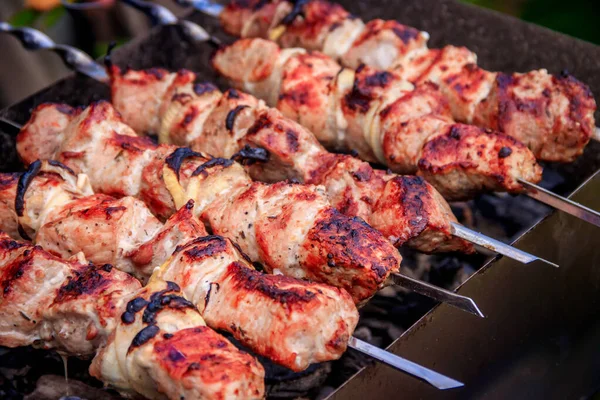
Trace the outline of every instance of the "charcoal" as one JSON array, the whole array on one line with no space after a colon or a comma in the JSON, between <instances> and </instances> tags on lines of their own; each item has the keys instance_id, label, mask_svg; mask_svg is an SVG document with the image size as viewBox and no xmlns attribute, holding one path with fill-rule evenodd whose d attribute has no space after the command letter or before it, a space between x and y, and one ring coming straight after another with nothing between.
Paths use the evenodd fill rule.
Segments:
<instances>
[{"instance_id":1,"label":"charcoal","mask_svg":"<svg viewBox=\"0 0 600 400\"><path fill-rule=\"evenodd\" d=\"M43 375L37 381L35 390L31 393L25 396L23 400L53 400L57 399L62 400L117 400L119 396L106 390L91 386L81 381L73 379L66 381L64 375Z\"/></svg>"}]
</instances>

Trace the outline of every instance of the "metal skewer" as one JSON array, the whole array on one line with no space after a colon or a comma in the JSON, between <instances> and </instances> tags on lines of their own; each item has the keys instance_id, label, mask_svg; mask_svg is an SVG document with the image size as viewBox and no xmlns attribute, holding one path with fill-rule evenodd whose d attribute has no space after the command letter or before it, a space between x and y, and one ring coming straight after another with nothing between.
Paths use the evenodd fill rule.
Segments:
<instances>
[{"instance_id":1,"label":"metal skewer","mask_svg":"<svg viewBox=\"0 0 600 400\"><path fill-rule=\"evenodd\" d=\"M9 120L3 117L0 117L0 122L5 124L9 126L18 132L19 131L22 129L22 125L19 124L15 122Z\"/></svg>"},{"instance_id":2,"label":"metal skewer","mask_svg":"<svg viewBox=\"0 0 600 400\"><path fill-rule=\"evenodd\" d=\"M455 307L481 317L485 316L480 310L475 302L469 297L459 295L456 293L408 276L398 273L391 273L388 279L391 284L397 285L428 297Z\"/></svg>"},{"instance_id":3,"label":"metal skewer","mask_svg":"<svg viewBox=\"0 0 600 400\"><path fill-rule=\"evenodd\" d=\"M145 1L139 0L122 0L122 2L139 10L149 16L154 25L171 25L180 26L188 37L198 42L208 42L214 45L221 45L220 40L212 36L203 28L199 25L190 21L179 19L169 10L165 7ZM60 0L67 8L70 4L66 0ZM223 6L215 5L218 7L224 8Z\"/></svg>"},{"instance_id":4,"label":"metal skewer","mask_svg":"<svg viewBox=\"0 0 600 400\"><path fill-rule=\"evenodd\" d=\"M532 263L536 261L540 261L557 268L560 266L551 262L518 249L492 238L485 236L462 225L455 223L451 223L452 229L452 233L456 236L460 237L468 241L494 251L524 264Z\"/></svg>"},{"instance_id":5,"label":"metal skewer","mask_svg":"<svg viewBox=\"0 0 600 400\"><path fill-rule=\"evenodd\" d=\"M372 345L355 337L351 337L348 342L348 346L358 351L368 355L375 359L427 382L437 388L442 390L455 388L464 386L463 383L447 377L429 369Z\"/></svg>"},{"instance_id":6,"label":"metal skewer","mask_svg":"<svg viewBox=\"0 0 600 400\"><path fill-rule=\"evenodd\" d=\"M523 186L527 188L527 195L541 202L551 206L569 214L577 217L587 222L600 227L600 212L591 209L564 197L559 196L552 192L539 186L521 179L517 179Z\"/></svg>"}]
</instances>

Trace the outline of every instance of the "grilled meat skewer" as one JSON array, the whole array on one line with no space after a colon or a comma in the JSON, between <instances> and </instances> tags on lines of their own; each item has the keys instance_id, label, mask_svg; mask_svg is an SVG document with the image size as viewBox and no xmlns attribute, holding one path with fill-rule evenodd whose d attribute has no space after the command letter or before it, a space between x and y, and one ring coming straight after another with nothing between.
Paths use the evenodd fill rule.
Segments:
<instances>
[{"instance_id":1,"label":"grilled meat skewer","mask_svg":"<svg viewBox=\"0 0 600 400\"><path fill-rule=\"evenodd\" d=\"M126 396L135 396L135 390L148 399L165 399L197 398L206 399L241 398L245 399L262 398L264 391L262 367L253 358L238 350L219 335L207 328L192 305L179 295L179 289L173 281L165 283L156 274L142 290L137 281L107 264L99 268L84 262L82 253L78 254L79 263L73 260L63 261L37 247L10 240L6 234L0 232L0 270L4 277L13 273L12 279L3 281L3 287L13 286L5 290L4 300L0 305L0 312L6 324L0 323L0 345L12 347L30 344L56 349L63 354L85 356L97 353L90 369L91 374L117 389ZM418 377L441 389L456 388L464 384L351 337L348 342L350 346L389 365ZM34 282L56 270L64 281L53 279L42 287L65 285L51 288L49 293L40 291L28 278L33 276ZM22 249L26 260L20 259L18 254ZM71 329L64 326L71 326L73 319L78 323ZM24 304L33 307L26 314ZM36 289L33 297L28 291L32 288ZM66 269L56 268L56 264L66 266ZM15 272L14 265L21 266ZM102 344L108 336L108 344Z\"/></svg>"},{"instance_id":2,"label":"grilled meat skewer","mask_svg":"<svg viewBox=\"0 0 600 400\"><path fill-rule=\"evenodd\" d=\"M73 48L56 44L43 34L30 28L16 28L4 23L0 30L11 33L20 39L27 48L34 50L40 48L52 50L61 56L68 65L80 72L102 82L108 81L108 76L101 66L88 57L81 57L82 53ZM539 201L591 223L600 226L600 212L596 211L555 194L540 186L524 180L519 180L520 184L527 188L527 195ZM181 25L186 35L196 41L208 41L219 46L221 42L211 36L198 25L188 21L179 20L164 7L138 0L127 2L154 16L154 20L159 23ZM523 252L517 251L499 242L472 231L467 232L463 226L453 225L453 234L513 258L526 263L540 258L533 257ZM210 3L202 3L199 8L204 12L217 16L220 12L222 6ZM600 129L596 127L591 137L595 140L600 140ZM11 125L15 123L0 118L0 122ZM74 64L73 59L78 59Z\"/></svg>"},{"instance_id":3,"label":"grilled meat skewer","mask_svg":"<svg viewBox=\"0 0 600 400\"><path fill-rule=\"evenodd\" d=\"M263 102L236 90L230 90L222 94L209 84L194 84L195 75L187 70L171 75L166 70L134 71L130 70L123 74L114 66L111 74L113 102L139 131L159 132L159 139L164 142L172 142L189 145L193 148L223 156L247 154L246 145L262 147L269 152L268 163L254 163L249 167L252 177L267 181L290 178L324 185L333 204L346 214L360 216L381 232L396 245L407 244L422 251L458 250L458 237L467 237L475 242L493 244L487 247L526 263L531 258L520 258L522 254L512 254L513 249L477 233L459 231L465 229L457 224L446 202L432 187L419 177L401 176L373 169L368 164L353 157L328 153L308 130L281 115L277 110L265 108ZM457 164L449 161L448 168L453 169Z\"/></svg>"},{"instance_id":4,"label":"grilled meat skewer","mask_svg":"<svg viewBox=\"0 0 600 400\"><path fill-rule=\"evenodd\" d=\"M397 369L414 375L441 389L463 386L461 383L423 367L415 370L415 364L377 348L350 335L356 324L358 315L349 295L343 290L281 276L265 276L253 270L230 241L216 236L195 238L175 247L175 253L152 274L149 282L172 278L182 286L184 294L196 304L208 323L229 332L259 353L295 370L307 367L304 363L329 360L338 357L348 345ZM118 229L125 224L132 226L130 216L144 214L144 211L115 205L121 200L104 198L101 204L84 208L94 202L93 195L81 197L85 179L75 179L67 168L55 162L49 163L32 163L29 171L19 177L16 193L14 189L15 175L5 176L1 214L9 229L25 232L26 227L39 226L41 215L46 222L40 229L35 239L40 239L44 231L49 229L66 238L64 247L56 246L56 251L66 256L80 248L88 250L90 226L94 231L94 239L105 244L107 236L117 236L120 249L131 245L131 237L134 233ZM136 272L144 276L146 262L162 263L164 255L180 240L203 229L191 212L192 204L191 199L150 240L125 254L121 252L116 256L110 252L91 252L101 261L114 258L118 262L129 256L139 268ZM309 315L318 323L309 329L302 315ZM46 210L43 205L50 199L55 210ZM66 215L61 211L67 208L75 211ZM151 229L146 222L139 230ZM43 242L54 246L52 239ZM67 203L63 206L57 205L61 200ZM259 308L263 316L255 316ZM69 241L70 235L78 235ZM12 202L11 193L16 197Z\"/></svg>"},{"instance_id":5,"label":"grilled meat skewer","mask_svg":"<svg viewBox=\"0 0 600 400\"><path fill-rule=\"evenodd\" d=\"M295 259L301 263L300 267L309 269L305 273L300 269L283 269L283 273L290 273L313 279L326 279L338 286L345 285L358 303L362 303L384 285L398 284L441 302L449 304L468 312L483 316L472 299L440 288L432 291L432 286L398 274L392 270L387 272L387 276L382 276L382 262L391 262L392 257L399 256L390 245L369 244L363 240L370 240L364 235L373 231L357 218L349 220L332 210L326 213L325 218L332 217L329 221L316 221L317 226L308 232L311 236L305 239L305 244L301 249L307 248L308 257L304 258L299 253ZM257 255L270 254L264 251L273 248L280 252L283 246L269 242L269 224L277 222L277 215L288 221L291 210L297 215L302 213L303 202L309 201L315 197L319 200L319 196L301 196L284 198L278 197L279 204L296 201L299 210L289 206L279 210L271 211L266 216L264 210L256 209L256 205L252 203L260 193L255 190L252 196L244 196L244 203L238 205L247 209L237 210L244 215L237 220L233 218L226 220L224 225L217 226L227 232L237 233L250 246L255 246ZM176 173L165 167L163 172L166 178L163 184L169 184L167 196L174 196L179 204L183 204L187 196L179 185ZM215 167L215 161L227 167L234 164L228 160L211 160L198 166L190 166L188 172L193 180L207 177L196 178L191 171L203 171ZM183 162L185 158L202 156L185 149L178 149L168 158L176 164ZM527 263L539 259L502 244L498 248L506 247L513 251L520 261ZM38 126L53 126L52 117L47 120L40 118L37 122ZM327 268L315 269L310 267L321 260L327 263ZM193 198L199 194L197 186L191 186ZM121 143L122 147L128 150L136 149L127 143ZM352 270L355 262L357 268L364 268L365 273ZM251 227L260 228L257 236L251 231ZM391 254L378 250L382 247L390 249ZM294 232L295 227L291 225L292 239L297 239ZM64 154L67 159L75 153L66 151ZM357 246L351 246L352 241L363 241ZM267 192L268 195L276 195L278 189ZM291 188L292 185L282 184L274 186ZM242 226L241 231L235 227L241 220ZM119 150L114 152L117 158L123 153ZM314 234L315 230L321 232L324 238ZM269 258L268 262L280 262L275 258ZM367 249L363 257L360 253L361 248ZM253 242L254 237L258 237L263 242ZM293 185L295 189L303 190L299 185ZM287 257L283 262L295 262ZM114 136L116 132L110 131L109 138ZM295 247L289 246L287 251L293 251ZM151 191L148 200L154 200ZM274 230L282 228L275 223ZM270 271L280 267L274 264ZM243 218L250 218L250 221L243 222ZM378 241L378 234L374 232L375 237ZM458 227L452 224L453 230ZM321 257L313 257L316 253ZM283 210L283 215L277 214ZM52 116L50 112L45 116ZM38 144L33 143L33 148ZM221 193L224 197L227 193ZM347 249L349 243L351 248Z\"/></svg>"},{"instance_id":6,"label":"grilled meat skewer","mask_svg":"<svg viewBox=\"0 0 600 400\"><path fill-rule=\"evenodd\" d=\"M272 183L283 179L296 179L306 183L323 185L333 206L349 216L359 216L381 232L397 246L405 244L424 252L445 251L472 251L472 246L463 240L452 236L450 223L457 222L448 205L432 187L420 178L391 174L371 168L369 164L350 156L333 154L326 151L309 131L253 97L235 90L229 90L223 93L210 84L194 84L196 75L186 70L175 74L163 70L137 71L129 70L123 74L114 66L111 75L113 103L126 122L140 132L159 132L160 141L190 146L195 150L230 158L248 146L265 148L269 154L268 163L258 162L248 166L251 177Z\"/></svg>"},{"instance_id":7,"label":"grilled meat skewer","mask_svg":"<svg viewBox=\"0 0 600 400\"><path fill-rule=\"evenodd\" d=\"M58 166L41 169L36 161L24 175L1 175L0 205L1 227L15 235L19 232L35 239L35 243L65 258L81 250L88 259L98 264L110 262L117 268L133 274L143 281L158 278L175 282L181 287L184 294L198 309L211 327L228 331L254 351L296 371L305 369L309 364L338 358L345 351L347 342L358 320L358 314L350 296L345 291L322 284L310 283L282 276L264 275L254 270L231 241L218 236L207 236L203 227L192 214L192 201L183 207L163 225L152 215L141 201L130 197L117 199L104 195L94 195L81 186L81 174L79 181L67 170ZM298 319L303 313L320 322L311 329ZM263 317L256 317L257 310ZM161 265L159 271L152 268Z\"/></svg>"},{"instance_id":8,"label":"grilled meat skewer","mask_svg":"<svg viewBox=\"0 0 600 400\"><path fill-rule=\"evenodd\" d=\"M145 71L128 71L124 74L114 66L111 75L114 102L140 131L159 131L160 141L187 144L191 141L206 151L222 155L238 151L232 156L255 158L251 149L246 149L247 145L264 147L268 152L268 162L264 165L265 157L250 166L250 172L256 178L268 181L289 178L325 185L332 203L346 214L362 217L382 232L396 245L406 244L425 252L455 250L460 238L479 244L524 263L539 260L548 262L458 225L447 204L439 194L421 178L408 176L397 176L388 172L374 170L366 163L349 156L331 154L325 151L311 133L298 124L283 117L275 110L264 109L263 103L234 89L222 94L209 84L194 85L195 74L182 70L176 76L160 69ZM140 113L145 113L145 118L137 118ZM463 240L462 245L472 246Z\"/></svg>"},{"instance_id":9,"label":"grilled meat skewer","mask_svg":"<svg viewBox=\"0 0 600 400\"><path fill-rule=\"evenodd\" d=\"M207 327L195 307L182 297L177 285L156 279L142 289L138 281L108 264L99 267L81 261L60 259L38 246L15 241L0 231L0 272L2 276L3 299L0 305L0 345L11 347L31 345L48 349L55 349L63 354L81 357L95 356L89 372L104 383L113 387L126 396L142 396L149 399L173 399L188 398L219 399L224 398L259 399L264 396L264 369L254 358L238 349L226 339ZM161 307L152 309L152 321L147 321L145 315L156 300L160 300Z\"/></svg>"},{"instance_id":10,"label":"grilled meat skewer","mask_svg":"<svg viewBox=\"0 0 600 400\"><path fill-rule=\"evenodd\" d=\"M519 179L534 182L541 181L541 169L532 153L525 146L509 136L468 125L455 123L452 119L446 102L435 86L428 83L415 87L394 73L363 67L356 71L344 69L335 61L320 53L307 53L302 49L280 49L275 43L261 39L243 39L219 50L212 61L215 68L236 86L260 97L289 117L316 133L318 139L328 148L335 150L355 149L363 160L382 163L393 171L401 173L416 173L426 178L448 200L466 199L482 191L524 191Z\"/></svg>"},{"instance_id":11,"label":"grilled meat skewer","mask_svg":"<svg viewBox=\"0 0 600 400\"><path fill-rule=\"evenodd\" d=\"M447 46L442 49L427 49L428 34L391 20L386 21L379 19L364 23L336 4L321 0L297 2L295 6L284 0L265 2L257 0L247 1L234 0L221 12L220 19L225 31L235 36L273 38L284 47L303 47L310 50L318 50L339 61L345 66L356 69L362 64L381 69L393 70L403 78L414 83L432 82L438 85L449 103L455 120L505 132L526 144L540 160L570 162L580 155L594 133L595 125L593 114L597 106L588 87L568 74L553 76L543 69L524 73L505 74L487 71L477 66L477 55L464 47Z\"/></svg>"},{"instance_id":12,"label":"grilled meat skewer","mask_svg":"<svg viewBox=\"0 0 600 400\"><path fill-rule=\"evenodd\" d=\"M26 165L37 159L56 159L80 173L88 173L93 189L110 195L138 197L157 215L167 217L190 199L195 199L194 213L214 232L234 240L253 261L261 262L268 271L330 284L347 289L357 303L370 298L385 282L390 273L398 271L401 258L396 249L378 232L357 218L348 218L331 207L320 187L281 182L271 185L251 181L241 165L226 159L205 157L188 149L169 145L155 145L149 139L138 137L132 129L125 125L109 103L100 102L80 111L61 105L48 104L39 106L17 137L17 150Z\"/></svg>"}]
</instances>

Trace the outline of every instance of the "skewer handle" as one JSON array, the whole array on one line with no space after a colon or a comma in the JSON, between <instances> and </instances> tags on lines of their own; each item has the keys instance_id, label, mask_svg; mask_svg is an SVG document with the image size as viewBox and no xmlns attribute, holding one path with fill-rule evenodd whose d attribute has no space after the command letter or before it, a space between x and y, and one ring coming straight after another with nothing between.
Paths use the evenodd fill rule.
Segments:
<instances>
[{"instance_id":1,"label":"skewer handle","mask_svg":"<svg viewBox=\"0 0 600 400\"><path fill-rule=\"evenodd\" d=\"M401 357L372 345L355 337L351 337L347 345L352 348L392 367L400 371L405 372L426 382L441 390L456 388L464 386L464 384L460 382Z\"/></svg>"},{"instance_id":2,"label":"skewer handle","mask_svg":"<svg viewBox=\"0 0 600 400\"><path fill-rule=\"evenodd\" d=\"M0 22L0 32L8 33L19 39L21 43L26 49L31 50L46 49L54 52L59 55L65 64L72 69L100 82L108 82L109 78L104 67L94 61L92 58L82 51L70 46L57 44L45 34L32 28L17 28L5 22Z\"/></svg>"},{"instance_id":3,"label":"skewer handle","mask_svg":"<svg viewBox=\"0 0 600 400\"><path fill-rule=\"evenodd\" d=\"M176 25L180 26L187 37L197 42L208 42L215 46L220 46L221 42L216 38L211 35L203 28L199 25L186 20L179 19L169 10L165 7L160 5L141 0L122 0L122 2L135 8L142 12L151 18L152 23L155 25Z\"/></svg>"},{"instance_id":4,"label":"skewer handle","mask_svg":"<svg viewBox=\"0 0 600 400\"><path fill-rule=\"evenodd\" d=\"M178 18L169 10L165 7L157 4L152 4L145 1L137 0L122 0L122 2L135 8L141 11L150 17L153 25L170 25L177 24Z\"/></svg>"}]
</instances>

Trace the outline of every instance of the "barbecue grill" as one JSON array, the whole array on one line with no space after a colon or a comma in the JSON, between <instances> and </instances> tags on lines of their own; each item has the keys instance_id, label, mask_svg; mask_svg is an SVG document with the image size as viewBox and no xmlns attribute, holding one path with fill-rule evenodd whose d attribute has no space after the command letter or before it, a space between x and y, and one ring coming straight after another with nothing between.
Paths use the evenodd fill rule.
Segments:
<instances>
[{"instance_id":1,"label":"barbecue grill","mask_svg":"<svg viewBox=\"0 0 600 400\"><path fill-rule=\"evenodd\" d=\"M381 365L368 366L344 383L344 378L363 365L364 361L334 363L326 383L328 391L318 387L325 379L316 379L307 387L294 387L301 378L278 370L271 371L271 383L276 382L280 393L322 396L336 388L331 398L389 398L400 392L407 397L542 397L564 398L591 394L599 383L591 363L598 363L599 353L593 345L594 331L598 332L597 311L600 276L593 268L600 260L600 251L595 246L595 227L558 212L537 224L549 209L523 197L484 196L463 208L475 212L480 230L492 232L502 225L507 241L528 230L519 241L520 247L562 265L559 270L519 265L504 259L490 261L461 287L460 293L474 297L488 318L483 321L445 306L435 307L389 347L391 351L465 382L466 388L443 393ZM342 4L365 19L391 15L402 22L431 32L433 46L448 43L467 46L478 52L483 67L504 71L526 70L543 67L555 73L568 66L570 72L589 85L594 93L600 93L600 78L593 74L600 62L600 48L490 12L452 2L410 1L399 7L391 2ZM146 37L138 39L115 51L113 58L117 64L137 68L161 66L174 70L185 67L198 72L207 80L222 82L208 65L209 47L187 43L175 27L156 28ZM574 199L597 210L600 206L594 195L600 187L600 176L591 177L600 167L600 143L592 142L577 162L566 165L547 165L543 185L564 196L581 186ZM62 101L77 106L109 96L105 86L82 76L72 76L1 112L0 116L24 124L34 106L47 101ZM419 273L418 264L426 263L433 277L439 262L450 259L464 269L478 269L483 263L482 257L438 256L414 259L415 273ZM10 134L3 132L2 171L15 171L19 168ZM383 316L374 311L379 305L392 306L379 296L363 312L363 320L380 319L388 323L402 313L391 313ZM431 306L430 302L419 298L398 325L405 329ZM197 13L189 18L213 29L214 35L221 35L215 21ZM386 346L400 330L374 338ZM510 208L522 209L526 201L529 214L521 215ZM444 284L451 287L459 278L453 274ZM328 373L318 366L311 373L316 376ZM413 300L403 293L395 293L398 297ZM370 322L370 334L376 331Z\"/></svg>"}]
</instances>

